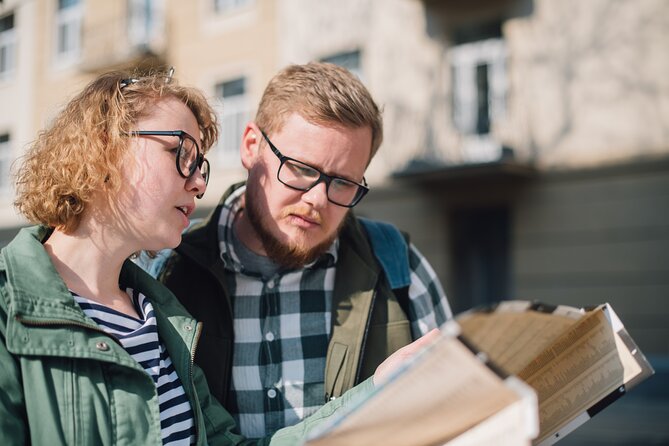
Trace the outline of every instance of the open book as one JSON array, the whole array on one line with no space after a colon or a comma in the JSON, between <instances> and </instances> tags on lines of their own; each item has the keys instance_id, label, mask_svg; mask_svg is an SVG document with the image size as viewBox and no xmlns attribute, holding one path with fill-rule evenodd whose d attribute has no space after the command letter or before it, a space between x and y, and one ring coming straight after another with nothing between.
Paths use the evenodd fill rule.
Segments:
<instances>
[{"instance_id":1,"label":"open book","mask_svg":"<svg viewBox=\"0 0 669 446\"><path fill-rule=\"evenodd\" d=\"M369 398L352 405L349 411L338 414L328 423L313 431L307 444L315 446L344 445L428 445L445 444L452 446L488 444L505 445L552 445L654 372L608 303L586 310L563 306L554 307L523 301L505 301L491 309L467 311L443 326L440 338L401 369L386 383L377 387Z\"/></svg>"}]
</instances>

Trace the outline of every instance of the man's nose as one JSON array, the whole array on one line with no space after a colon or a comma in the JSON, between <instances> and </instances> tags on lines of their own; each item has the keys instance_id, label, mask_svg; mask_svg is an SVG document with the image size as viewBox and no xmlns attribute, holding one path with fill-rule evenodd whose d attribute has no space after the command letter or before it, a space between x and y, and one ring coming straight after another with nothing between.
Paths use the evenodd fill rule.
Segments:
<instances>
[{"instance_id":1,"label":"man's nose","mask_svg":"<svg viewBox=\"0 0 669 446\"><path fill-rule=\"evenodd\" d=\"M324 207L328 204L327 191L327 185L325 181L320 181L320 182L307 191L302 194L302 200L310 204L315 208L320 209Z\"/></svg>"}]
</instances>

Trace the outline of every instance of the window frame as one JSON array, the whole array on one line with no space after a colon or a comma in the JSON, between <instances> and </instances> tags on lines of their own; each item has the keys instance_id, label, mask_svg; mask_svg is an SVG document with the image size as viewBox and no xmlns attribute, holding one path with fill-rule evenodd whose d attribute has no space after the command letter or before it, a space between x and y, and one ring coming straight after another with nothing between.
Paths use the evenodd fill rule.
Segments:
<instances>
[{"instance_id":1,"label":"window frame","mask_svg":"<svg viewBox=\"0 0 669 446\"><path fill-rule=\"evenodd\" d=\"M254 6L257 0L212 0L211 4L213 12L221 15L228 14Z\"/></svg>"},{"instance_id":2,"label":"window frame","mask_svg":"<svg viewBox=\"0 0 669 446\"><path fill-rule=\"evenodd\" d=\"M0 196L8 196L12 190L12 184L10 174L10 170L13 159L11 140L11 135L7 132L3 133L0 133Z\"/></svg>"},{"instance_id":3,"label":"window frame","mask_svg":"<svg viewBox=\"0 0 669 446\"><path fill-rule=\"evenodd\" d=\"M64 67L72 65L80 59L82 51L83 5L83 0L75 0L74 4L66 5L62 8L57 4L55 15L55 27L54 32L55 36L54 43L54 53L55 65L59 67ZM61 38L66 39L71 38L71 42L65 42L71 44L66 48L61 48ZM66 31L71 28L71 31Z\"/></svg>"},{"instance_id":4,"label":"window frame","mask_svg":"<svg viewBox=\"0 0 669 446\"><path fill-rule=\"evenodd\" d=\"M14 11L1 17L5 19L11 16L12 26L8 29L0 32L0 82L10 79L13 75L16 69L16 59L17 37L15 22L15 16ZM4 51L4 59L3 56L3 49Z\"/></svg>"},{"instance_id":5,"label":"window frame","mask_svg":"<svg viewBox=\"0 0 669 446\"><path fill-rule=\"evenodd\" d=\"M493 138L494 125L506 116L508 90L507 69L507 49L505 40L501 37L494 37L455 45L449 49L451 71L452 111L451 116L452 124L462 137L462 154L465 161L483 162L499 159L502 152L502 145ZM482 121L479 115L480 107L479 88L477 84L477 70L482 66L486 66L487 81L486 85L487 99L487 132L480 132L477 125Z\"/></svg>"},{"instance_id":6,"label":"window frame","mask_svg":"<svg viewBox=\"0 0 669 446\"><path fill-rule=\"evenodd\" d=\"M164 5L162 0L127 0L127 30L129 43L134 46L150 46L153 40L161 34L163 30L164 16Z\"/></svg>"},{"instance_id":7,"label":"window frame","mask_svg":"<svg viewBox=\"0 0 669 446\"><path fill-rule=\"evenodd\" d=\"M332 63L347 69L361 80L364 80L363 76L362 61L362 51L358 48L353 50L336 52L324 57L320 58L320 62ZM349 62L349 60L356 60L354 65Z\"/></svg>"},{"instance_id":8,"label":"window frame","mask_svg":"<svg viewBox=\"0 0 669 446\"><path fill-rule=\"evenodd\" d=\"M251 118L251 113L250 100L247 87L248 81L248 76L241 75L234 77L227 77L226 79L216 83L214 88L217 101L217 111L220 124L221 134L216 149L219 165L227 167L237 167L241 166L241 161L239 151L245 125ZM224 85L242 81L242 92L226 95Z\"/></svg>"}]
</instances>

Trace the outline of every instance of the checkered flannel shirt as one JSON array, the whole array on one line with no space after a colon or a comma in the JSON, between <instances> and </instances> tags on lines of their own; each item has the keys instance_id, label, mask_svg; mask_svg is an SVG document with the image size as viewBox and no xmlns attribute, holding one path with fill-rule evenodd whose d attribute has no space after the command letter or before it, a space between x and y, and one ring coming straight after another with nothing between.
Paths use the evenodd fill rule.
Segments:
<instances>
[{"instance_id":1,"label":"checkered flannel shirt","mask_svg":"<svg viewBox=\"0 0 669 446\"><path fill-rule=\"evenodd\" d=\"M331 305L339 241L335 240L328 250L322 257L299 270L280 272L268 279L244 270L234 249L232 227L236 213L240 210L240 198L246 188L240 188L227 199L221 213L218 230L220 255L228 272L226 279L229 292L233 299L235 340L234 344L230 404L227 408L234 416L242 434L250 438L266 436L285 426L293 425L316 411L324 402L324 376L332 310ZM411 321L412 335L416 338L445 322L452 314L443 290L432 268L414 246L410 244L409 257L412 282L409 289L409 297L417 317Z\"/></svg>"}]
</instances>

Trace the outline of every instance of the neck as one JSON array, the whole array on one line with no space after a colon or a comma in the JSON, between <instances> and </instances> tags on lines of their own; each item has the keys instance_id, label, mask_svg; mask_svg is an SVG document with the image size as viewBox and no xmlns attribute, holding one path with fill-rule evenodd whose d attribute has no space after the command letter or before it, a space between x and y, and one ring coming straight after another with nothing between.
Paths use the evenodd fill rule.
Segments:
<instances>
[{"instance_id":1,"label":"neck","mask_svg":"<svg viewBox=\"0 0 669 446\"><path fill-rule=\"evenodd\" d=\"M86 225L81 225L76 231L67 234L57 229L53 233L44 244L46 250L59 274L69 289L80 295L96 301L110 307L118 308L120 300L128 300L124 293L120 291L118 283L123 262L133 253L132 249L124 245L121 240L105 237L103 233L87 230Z\"/></svg>"},{"instance_id":2,"label":"neck","mask_svg":"<svg viewBox=\"0 0 669 446\"><path fill-rule=\"evenodd\" d=\"M233 224L233 232L235 237L247 248L254 253L263 256L267 256L264 246L260 237L255 230L253 225L249 219L246 211L245 210L245 198L243 195L241 206L236 215Z\"/></svg>"}]
</instances>

